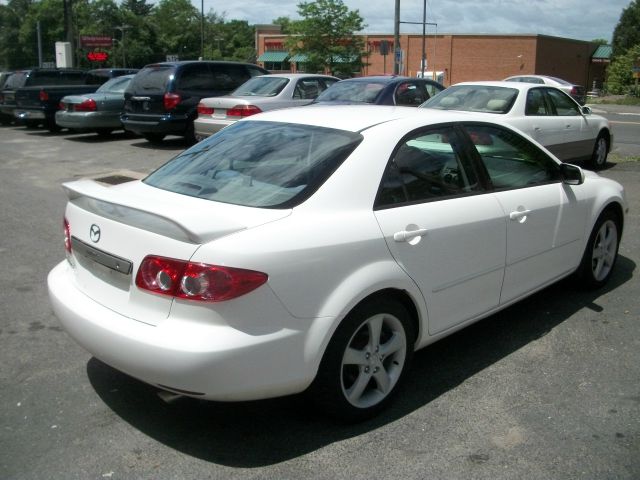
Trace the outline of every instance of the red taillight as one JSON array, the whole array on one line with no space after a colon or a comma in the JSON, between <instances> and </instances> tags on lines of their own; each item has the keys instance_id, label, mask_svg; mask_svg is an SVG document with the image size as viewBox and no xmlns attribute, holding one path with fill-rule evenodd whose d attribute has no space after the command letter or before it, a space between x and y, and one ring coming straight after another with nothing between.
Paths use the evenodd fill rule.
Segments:
<instances>
[{"instance_id":1,"label":"red taillight","mask_svg":"<svg viewBox=\"0 0 640 480\"><path fill-rule=\"evenodd\" d=\"M181 99L180 95L173 93L165 93L163 97L163 103L165 110L169 111L173 109L180 103Z\"/></svg>"},{"instance_id":2,"label":"red taillight","mask_svg":"<svg viewBox=\"0 0 640 480\"><path fill-rule=\"evenodd\" d=\"M578 90L575 86L573 87L572 87L571 91L571 95L575 95L578 94Z\"/></svg>"},{"instance_id":3,"label":"red taillight","mask_svg":"<svg viewBox=\"0 0 640 480\"><path fill-rule=\"evenodd\" d=\"M262 112L262 110L256 106L252 105L237 105L232 108L227 110L226 114L229 116L247 117Z\"/></svg>"},{"instance_id":4,"label":"red taillight","mask_svg":"<svg viewBox=\"0 0 640 480\"><path fill-rule=\"evenodd\" d=\"M39 95L40 102L41 101L47 101L49 100L49 96L47 92L43 90L40 90Z\"/></svg>"},{"instance_id":5,"label":"red taillight","mask_svg":"<svg viewBox=\"0 0 640 480\"><path fill-rule=\"evenodd\" d=\"M64 239L64 243L65 249L68 254L71 254L72 252L71 236L70 227L69 223L65 217L63 221Z\"/></svg>"},{"instance_id":6,"label":"red taillight","mask_svg":"<svg viewBox=\"0 0 640 480\"><path fill-rule=\"evenodd\" d=\"M199 103L197 107L197 111L199 115L210 115L214 114L214 108L205 106L203 103Z\"/></svg>"},{"instance_id":7,"label":"red taillight","mask_svg":"<svg viewBox=\"0 0 640 480\"><path fill-rule=\"evenodd\" d=\"M139 288L160 294L186 299L213 302L218 302L233 299L248 293L262 285L268 280L268 274L256 271L191 262L156 256L147 256L141 264L136 277L136 284Z\"/></svg>"},{"instance_id":8,"label":"red taillight","mask_svg":"<svg viewBox=\"0 0 640 480\"><path fill-rule=\"evenodd\" d=\"M66 108L65 104L61 102L58 105L58 109L61 110L65 110Z\"/></svg>"},{"instance_id":9,"label":"red taillight","mask_svg":"<svg viewBox=\"0 0 640 480\"><path fill-rule=\"evenodd\" d=\"M88 99L86 100L85 100L79 104L74 105L74 111L96 111L97 109L97 105L94 99Z\"/></svg>"}]
</instances>

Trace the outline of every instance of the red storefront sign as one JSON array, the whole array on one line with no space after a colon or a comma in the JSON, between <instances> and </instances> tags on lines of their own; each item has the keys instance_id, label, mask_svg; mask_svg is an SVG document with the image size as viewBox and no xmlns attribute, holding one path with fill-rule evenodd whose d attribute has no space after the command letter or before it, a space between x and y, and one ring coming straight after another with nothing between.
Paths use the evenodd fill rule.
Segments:
<instances>
[{"instance_id":1,"label":"red storefront sign","mask_svg":"<svg viewBox=\"0 0 640 480\"><path fill-rule=\"evenodd\" d=\"M108 53L104 52L88 52L86 56L86 57L89 61L96 62L103 62L107 61L109 57Z\"/></svg>"},{"instance_id":2,"label":"red storefront sign","mask_svg":"<svg viewBox=\"0 0 640 480\"><path fill-rule=\"evenodd\" d=\"M108 36L98 36L80 35L80 44L82 48L91 47L89 48L98 47L112 47L113 43L112 37Z\"/></svg>"}]
</instances>

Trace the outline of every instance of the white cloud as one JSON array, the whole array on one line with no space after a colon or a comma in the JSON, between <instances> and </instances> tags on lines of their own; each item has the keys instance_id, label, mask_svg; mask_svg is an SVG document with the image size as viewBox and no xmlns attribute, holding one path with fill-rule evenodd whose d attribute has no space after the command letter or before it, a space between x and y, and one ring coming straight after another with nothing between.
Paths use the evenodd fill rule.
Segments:
<instances>
[{"instance_id":1,"label":"white cloud","mask_svg":"<svg viewBox=\"0 0 640 480\"><path fill-rule=\"evenodd\" d=\"M623 8L629 5L631 0L427 0L427 22L437 23L438 32L462 34L475 33L514 34L523 33L547 35L586 40L601 38L610 40ZM282 16L297 18L297 1L285 0L244 0L240 2L222 3L216 0L204 0L205 12L212 9L219 13L225 12L227 20L235 19L246 20L251 24L271 23L273 19ZM393 33L395 6L394 0L344 0L349 9L359 11L367 26L365 33ZM421 22L423 15L423 0L401 0L401 21ZM401 33L421 33L422 25L401 24ZM427 26L427 32L433 33L435 26ZM194 4L200 9L200 1L194 0Z\"/></svg>"}]
</instances>

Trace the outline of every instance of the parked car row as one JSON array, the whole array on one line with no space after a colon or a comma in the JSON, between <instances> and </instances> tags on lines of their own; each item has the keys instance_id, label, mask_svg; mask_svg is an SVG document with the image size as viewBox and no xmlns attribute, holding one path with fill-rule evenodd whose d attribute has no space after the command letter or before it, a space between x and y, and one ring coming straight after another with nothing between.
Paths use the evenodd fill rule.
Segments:
<instances>
[{"instance_id":1,"label":"parked car row","mask_svg":"<svg viewBox=\"0 0 640 480\"><path fill-rule=\"evenodd\" d=\"M393 399L405 377L415 351L567 277L585 288L602 288L613 274L628 207L622 186L565 161L588 160L593 167L603 167L613 138L608 123L555 86L524 82L466 82L446 88L429 80L392 76L342 80L315 74L269 74L255 65L225 62L165 62L110 80L95 92L64 96L55 117L58 126L104 133L120 126L156 143L170 133L201 140L143 179L111 187L87 179L64 184L68 200L62 224L66 258L48 274L48 289L54 311L69 334L98 359L166 392L221 401L252 400L305 392L313 404L346 420L360 420L376 414Z\"/></svg>"}]
</instances>

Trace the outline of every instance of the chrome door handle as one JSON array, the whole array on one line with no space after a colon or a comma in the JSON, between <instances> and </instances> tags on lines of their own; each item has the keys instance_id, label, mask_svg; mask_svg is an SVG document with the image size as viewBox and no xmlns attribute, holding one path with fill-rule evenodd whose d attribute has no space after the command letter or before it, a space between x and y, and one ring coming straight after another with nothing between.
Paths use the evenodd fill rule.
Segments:
<instances>
[{"instance_id":1,"label":"chrome door handle","mask_svg":"<svg viewBox=\"0 0 640 480\"><path fill-rule=\"evenodd\" d=\"M422 237L427 233L427 229L419 229L415 230L407 231L405 230L394 233L393 237L396 242L404 242L409 241L417 237Z\"/></svg>"},{"instance_id":2,"label":"chrome door handle","mask_svg":"<svg viewBox=\"0 0 640 480\"><path fill-rule=\"evenodd\" d=\"M521 221L521 222L525 221L527 216L531 213L531 210L521 210L517 211L512 211L509 215L510 220L515 221Z\"/></svg>"}]
</instances>

